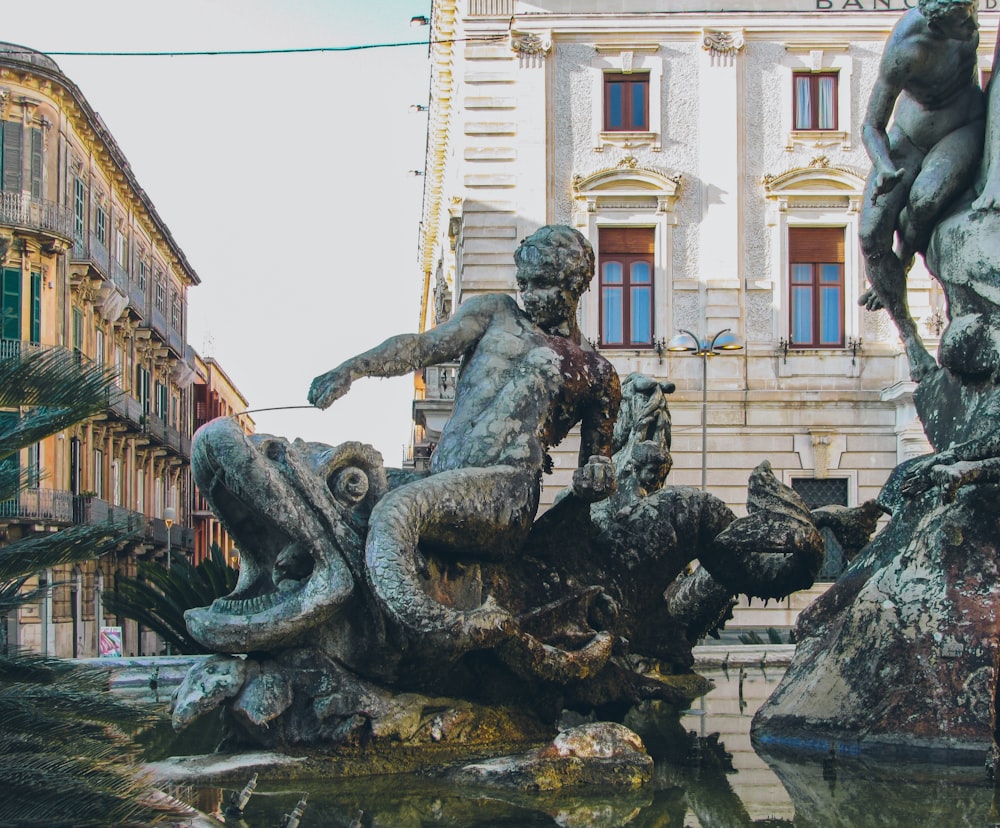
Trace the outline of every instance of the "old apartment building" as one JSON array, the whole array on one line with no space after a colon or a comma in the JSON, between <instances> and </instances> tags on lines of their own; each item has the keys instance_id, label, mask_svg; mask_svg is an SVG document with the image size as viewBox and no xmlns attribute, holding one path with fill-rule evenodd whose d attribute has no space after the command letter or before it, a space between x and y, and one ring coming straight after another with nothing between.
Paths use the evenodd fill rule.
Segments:
<instances>
[{"instance_id":1,"label":"old apartment building","mask_svg":"<svg viewBox=\"0 0 1000 828\"><path fill-rule=\"evenodd\" d=\"M113 588L116 574L135 575L138 559L165 559L168 543L174 555L195 555L194 493L189 472L191 437L196 420L196 404L239 397L239 411L247 407L224 372L221 392L213 378L221 373L199 359L187 341L188 293L200 279L134 174L110 132L76 85L45 55L13 44L0 44L0 272L3 314L0 329L0 349L63 348L115 370L118 388L104 413L23 451L17 461L29 472L30 488L0 506L0 542L75 524L105 521L111 516L137 530L136 539L109 558L45 572L41 580L55 586L44 599L6 618L6 642L38 652L68 657L97 656L101 626L122 626L124 655L157 652L158 642L131 623L105 614L100 592ZM218 532L203 531L202 542L222 539ZM0 416L17 417L18 411L5 411Z\"/></svg>"}]
</instances>

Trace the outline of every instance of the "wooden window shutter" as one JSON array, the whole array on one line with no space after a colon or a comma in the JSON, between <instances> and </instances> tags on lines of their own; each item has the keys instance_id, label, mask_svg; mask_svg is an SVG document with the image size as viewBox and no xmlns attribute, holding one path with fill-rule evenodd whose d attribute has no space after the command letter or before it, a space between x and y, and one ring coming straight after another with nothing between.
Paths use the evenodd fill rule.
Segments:
<instances>
[{"instance_id":1,"label":"wooden window shutter","mask_svg":"<svg viewBox=\"0 0 1000 828\"><path fill-rule=\"evenodd\" d=\"M614 254L653 255L655 243L655 230L651 228L600 228L600 250L602 254Z\"/></svg>"},{"instance_id":2,"label":"wooden window shutter","mask_svg":"<svg viewBox=\"0 0 1000 828\"><path fill-rule=\"evenodd\" d=\"M14 121L4 121L3 125L2 148L2 190L7 191L21 191L22 135L23 129L22 124Z\"/></svg>"},{"instance_id":3,"label":"wooden window shutter","mask_svg":"<svg viewBox=\"0 0 1000 828\"><path fill-rule=\"evenodd\" d=\"M845 239L844 228L789 228L789 263L844 263Z\"/></svg>"},{"instance_id":4,"label":"wooden window shutter","mask_svg":"<svg viewBox=\"0 0 1000 828\"><path fill-rule=\"evenodd\" d=\"M43 138L41 129L37 128L31 128L31 150L30 164L31 186L31 195L33 199L41 199L43 195L42 186L43 151Z\"/></svg>"}]
</instances>

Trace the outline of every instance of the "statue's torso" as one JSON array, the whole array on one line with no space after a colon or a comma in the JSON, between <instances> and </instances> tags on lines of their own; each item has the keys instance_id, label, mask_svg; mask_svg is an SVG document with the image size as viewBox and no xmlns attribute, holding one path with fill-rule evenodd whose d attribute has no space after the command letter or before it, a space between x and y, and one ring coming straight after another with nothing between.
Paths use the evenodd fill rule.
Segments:
<instances>
[{"instance_id":1,"label":"statue's torso","mask_svg":"<svg viewBox=\"0 0 1000 828\"><path fill-rule=\"evenodd\" d=\"M590 392L600 381L600 370L603 358L563 337L547 335L535 326L522 311L511 306L510 310L495 317L475 347L467 353L458 379L454 412L444 428L432 460L432 470L505 464L543 468L546 447L558 444L581 417Z\"/></svg>"},{"instance_id":2,"label":"statue's torso","mask_svg":"<svg viewBox=\"0 0 1000 828\"><path fill-rule=\"evenodd\" d=\"M928 150L945 136L963 125L982 118L984 114L984 100L975 78L977 62L978 33L968 40L934 37L925 31L912 33L896 42L899 64L906 76L903 90L896 108L895 123L918 147Z\"/></svg>"}]
</instances>

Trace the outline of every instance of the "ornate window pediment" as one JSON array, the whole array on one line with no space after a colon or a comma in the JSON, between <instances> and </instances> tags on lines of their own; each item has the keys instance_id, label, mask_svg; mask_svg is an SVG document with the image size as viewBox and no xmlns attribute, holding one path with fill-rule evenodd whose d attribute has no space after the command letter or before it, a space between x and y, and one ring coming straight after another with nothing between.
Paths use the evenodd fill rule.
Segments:
<instances>
[{"instance_id":1,"label":"ornate window pediment","mask_svg":"<svg viewBox=\"0 0 1000 828\"><path fill-rule=\"evenodd\" d=\"M644 206L659 213L671 212L679 194L682 177L656 168L638 166L633 158L626 158L617 167L603 169L587 175L576 175L573 181L573 193L579 209L585 213L594 213L600 208L614 207L616 203L635 208Z\"/></svg>"},{"instance_id":2,"label":"ornate window pediment","mask_svg":"<svg viewBox=\"0 0 1000 828\"><path fill-rule=\"evenodd\" d=\"M778 210L818 208L839 208L855 212L859 210L866 179L859 170L845 166L830 166L821 157L805 167L794 168L776 175L766 175L762 181L766 198L777 206Z\"/></svg>"}]
</instances>

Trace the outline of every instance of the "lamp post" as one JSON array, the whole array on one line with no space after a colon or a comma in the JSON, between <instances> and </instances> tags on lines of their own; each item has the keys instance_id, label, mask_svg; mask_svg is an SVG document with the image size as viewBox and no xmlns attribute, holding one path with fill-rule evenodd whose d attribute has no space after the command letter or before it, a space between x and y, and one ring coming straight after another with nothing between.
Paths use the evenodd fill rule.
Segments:
<instances>
[{"instance_id":1,"label":"lamp post","mask_svg":"<svg viewBox=\"0 0 1000 828\"><path fill-rule=\"evenodd\" d=\"M176 513L174 507L167 507L164 511L164 521L167 531L166 535L167 565L167 570L170 571L171 567L171 530L176 518Z\"/></svg>"},{"instance_id":2,"label":"lamp post","mask_svg":"<svg viewBox=\"0 0 1000 828\"><path fill-rule=\"evenodd\" d=\"M711 338L700 339L693 333L684 329L668 343L667 350L673 352L687 352L702 358L702 396L701 419L702 435L701 490L706 491L707 475L707 370L708 358L732 351L740 350L745 347L743 340L728 328L715 333Z\"/></svg>"},{"instance_id":3,"label":"lamp post","mask_svg":"<svg viewBox=\"0 0 1000 828\"><path fill-rule=\"evenodd\" d=\"M170 572L171 568L171 530L176 518L176 513L174 507L166 507L164 511L164 521L166 528L167 571ZM172 655L170 642L166 642L166 655Z\"/></svg>"}]
</instances>

